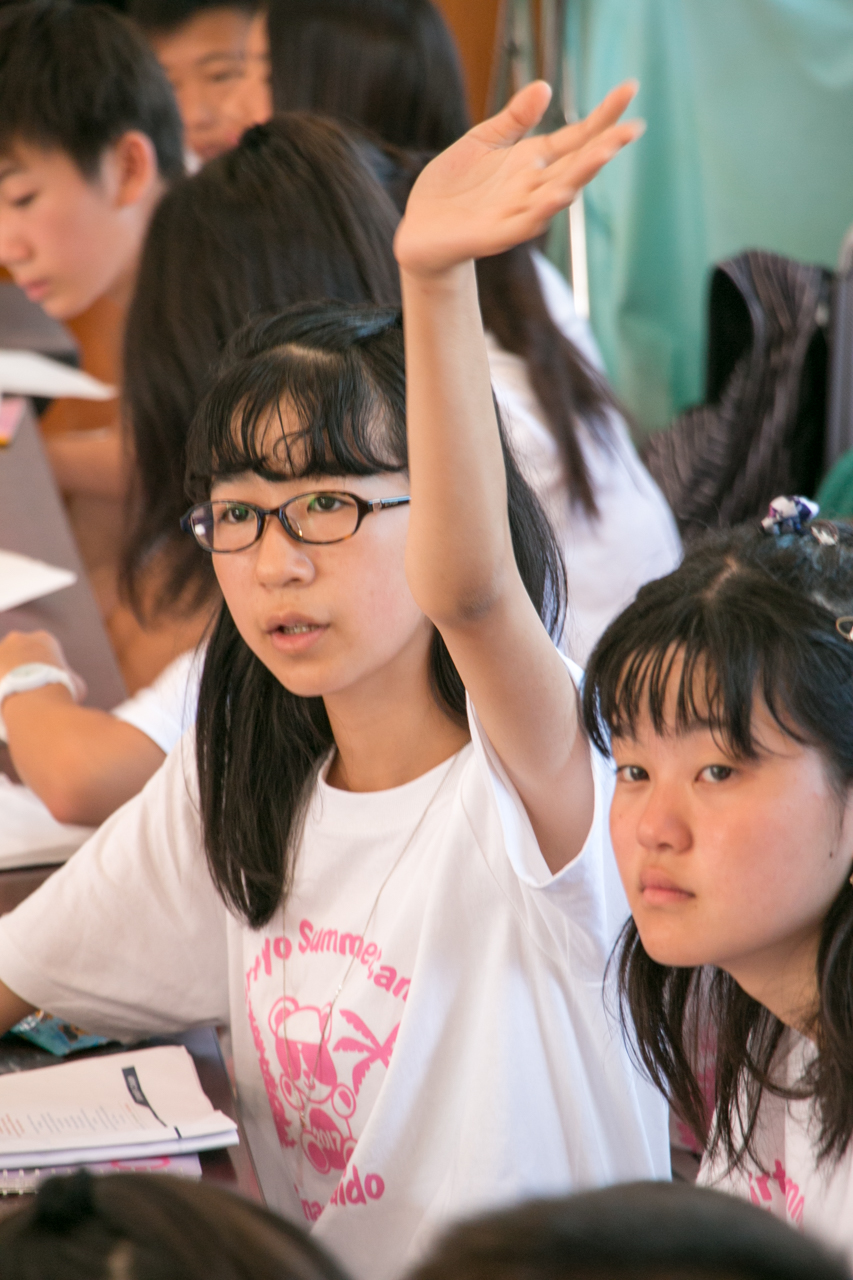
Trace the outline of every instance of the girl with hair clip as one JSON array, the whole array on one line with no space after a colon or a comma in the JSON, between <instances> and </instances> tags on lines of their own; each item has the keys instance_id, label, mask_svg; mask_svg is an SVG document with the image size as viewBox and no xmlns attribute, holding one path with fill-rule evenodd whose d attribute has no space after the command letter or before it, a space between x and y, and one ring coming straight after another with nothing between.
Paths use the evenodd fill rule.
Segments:
<instances>
[{"instance_id":1,"label":"girl with hair clip","mask_svg":"<svg viewBox=\"0 0 853 1280\"><path fill-rule=\"evenodd\" d=\"M546 138L524 138L548 105L548 87L538 83L432 163L418 181L395 241L403 286L405 336L393 309L310 303L253 323L239 336L194 422L187 453L194 503L184 523L211 558L224 603L206 653L196 726L145 789L30 899L0 922L0 1028L38 1005L88 1028L125 1036L207 1023L230 1024L239 1099L267 1203L304 1222L358 1276L391 1277L447 1219L534 1193L669 1174L665 1101L635 1070L601 1000L605 961L627 912L605 830L613 775L578 726L577 672L555 648L565 596L560 557L541 510L513 460L494 410L472 260L534 234L639 128L619 121L634 87L617 89L587 121Z\"/></svg>"},{"instance_id":2,"label":"girl with hair clip","mask_svg":"<svg viewBox=\"0 0 853 1280\"><path fill-rule=\"evenodd\" d=\"M352 303L399 304L399 280L391 246L398 215L344 132L333 122L292 114L248 133L236 149L174 187L164 198L154 216L145 245L126 332L123 410L135 460L123 567L125 583L135 614L126 609L124 632L131 643L142 636L145 661L135 696L110 713L76 705L63 683L20 693L6 676L33 662L49 664L57 679L74 680L57 640L46 633L10 635L0 642L0 713L18 774L61 821L96 826L139 791L194 720L200 667L193 648L215 614L219 597L210 557L179 530L186 503L184 480L187 430L226 342L250 315L279 310L295 302L331 297Z\"/></svg>"},{"instance_id":3,"label":"girl with hair clip","mask_svg":"<svg viewBox=\"0 0 853 1280\"><path fill-rule=\"evenodd\" d=\"M853 530L813 518L818 508L803 499L776 499L761 527L740 527L694 546L677 572L646 587L600 640L587 671L583 707L592 743L612 755L618 771L610 832L633 916L617 949L623 1018L643 1065L706 1148L699 1180L746 1198L841 1247L853 1262L853 580ZM717 1108L708 1115L705 1071L709 1058Z\"/></svg>"},{"instance_id":4,"label":"girl with hair clip","mask_svg":"<svg viewBox=\"0 0 853 1280\"><path fill-rule=\"evenodd\" d=\"M567 569L569 600L564 642L567 653L583 664L598 636L645 582L673 570L681 558L680 538L666 501L637 455L623 417L605 377L602 361L589 325L578 317L567 282L532 244L519 244L477 263L480 306L486 331L492 382L512 445L557 534ZM271 0L265 13L269 36L269 71L251 83L243 109L247 123L273 111L310 110L342 120L364 136L364 153L402 212L413 180L434 151L450 146L469 127L464 82L452 36L433 0ZM263 13L255 21L255 40L263 36ZM271 99L263 76L271 77Z\"/></svg>"}]
</instances>

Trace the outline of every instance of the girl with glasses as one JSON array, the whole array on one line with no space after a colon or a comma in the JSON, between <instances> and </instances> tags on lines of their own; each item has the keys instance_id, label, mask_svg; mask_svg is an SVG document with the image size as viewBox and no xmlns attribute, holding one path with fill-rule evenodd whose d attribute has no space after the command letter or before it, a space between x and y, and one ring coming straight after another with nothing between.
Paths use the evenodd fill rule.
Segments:
<instances>
[{"instance_id":1,"label":"girl with glasses","mask_svg":"<svg viewBox=\"0 0 853 1280\"><path fill-rule=\"evenodd\" d=\"M239 1099L267 1202L304 1223L358 1276L393 1276L447 1219L531 1194L669 1173L665 1105L633 1068L619 1034L606 1017L601 986L608 952L626 916L605 826L612 774L578 727L578 676L555 647L565 603L561 563L548 524L508 449L494 406L472 260L533 235L638 129L618 122L633 89L617 89L588 121L547 138L520 140L544 113L548 91L538 83L440 157L420 177L397 235L406 331L392 309L309 303L252 323L235 339L190 431L186 472L194 504L185 522L211 561L224 602L206 652L196 727L142 792L29 901L0 923L0 1026L37 1004L90 1029L128 1036L210 1022L230 1024Z\"/></svg>"}]
</instances>

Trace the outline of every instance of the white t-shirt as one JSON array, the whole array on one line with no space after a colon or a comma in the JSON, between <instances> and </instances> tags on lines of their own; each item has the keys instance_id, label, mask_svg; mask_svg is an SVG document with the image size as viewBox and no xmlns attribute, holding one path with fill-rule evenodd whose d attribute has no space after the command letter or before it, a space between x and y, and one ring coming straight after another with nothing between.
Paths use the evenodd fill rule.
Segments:
<instances>
[{"instance_id":1,"label":"white t-shirt","mask_svg":"<svg viewBox=\"0 0 853 1280\"><path fill-rule=\"evenodd\" d=\"M139 729L150 738L167 754L174 748L188 728L195 724L200 679L203 666L205 647L183 653L166 667L152 684L142 689L111 712L115 717Z\"/></svg>"},{"instance_id":2,"label":"white t-shirt","mask_svg":"<svg viewBox=\"0 0 853 1280\"><path fill-rule=\"evenodd\" d=\"M493 335L486 334L492 382L507 431L522 470L542 502L563 551L568 579L568 613L563 647L582 665L605 628L631 601L642 584L672 571L681 560L681 545L675 522L660 490L641 463L621 416L609 414L610 444L601 444L582 423L577 436L588 467L599 515L591 520L580 506L570 504L558 446L531 385L524 360L500 347ZM544 297L553 320L596 369L603 365L589 327L576 315L570 288L557 270L540 255L534 256Z\"/></svg>"},{"instance_id":3,"label":"white t-shirt","mask_svg":"<svg viewBox=\"0 0 853 1280\"><path fill-rule=\"evenodd\" d=\"M725 1157L719 1152L714 1161L704 1160L698 1178L700 1184L715 1187L750 1201L800 1229L805 1230L845 1253L849 1263L853 1266L853 1143L839 1161L816 1165L818 1129L810 1099L789 1101L766 1092L762 1099L757 1138L758 1165L748 1161L746 1167L727 1173ZM815 1048L809 1041L789 1030L785 1037L790 1050L784 1072L787 1084L795 1085Z\"/></svg>"},{"instance_id":4,"label":"white t-shirt","mask_svg":"<svg viewBox=\"0 0 853 1280\"><path fill-rule=\"evenodd\" d=\"M607 833L613 770L595 756L595 816L584 850L559 876L550 875L523 807L471 712L472 742L457 757L406 786L380 793L345 793L318 782L307 813L283 935L280 917L254 932L229 913L213 887L200 844L192 734L188 735L140 795L112 817L61 871L0 924L0 978L22 997L93 1031L122 1036L230 1022L239 1100L268 1204L311 1228L357 1278L395 1276L450 1219L525 1197L631 1179L669 1177L667 1111L661 1096L632 1068L619 1030L605 1013L601 981L611 946L627 912Z\"/></svg>"}]
</instances>

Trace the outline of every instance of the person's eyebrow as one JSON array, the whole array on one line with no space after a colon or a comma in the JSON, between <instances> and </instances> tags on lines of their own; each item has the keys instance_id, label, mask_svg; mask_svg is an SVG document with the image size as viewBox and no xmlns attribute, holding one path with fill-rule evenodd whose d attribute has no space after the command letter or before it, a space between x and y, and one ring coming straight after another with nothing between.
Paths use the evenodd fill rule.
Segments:
<instances>
[{"instance_id":1,"label":"person's eyebrow","mask_svg":"<svg viewBox=\"0 0 853 1280\"><path fill-rule=\"evenodd\" d=\"M201 56L195 60L197 66L202 66L217 61L239 62L245 60L245 55L241 53L236 53L232 51L212 51Z\"/></svg>"},{"instance_id":2,"label":"person's eyebrow","mask_svg":"<svg viewBox=\"0 0 853 1280\"><path fill-rule=\"evenodd\" d=\"M9 158L8 160L0 160L0 182L15 174L23 172L23 166L18 162Z\"/></svg>"}]
</instances>

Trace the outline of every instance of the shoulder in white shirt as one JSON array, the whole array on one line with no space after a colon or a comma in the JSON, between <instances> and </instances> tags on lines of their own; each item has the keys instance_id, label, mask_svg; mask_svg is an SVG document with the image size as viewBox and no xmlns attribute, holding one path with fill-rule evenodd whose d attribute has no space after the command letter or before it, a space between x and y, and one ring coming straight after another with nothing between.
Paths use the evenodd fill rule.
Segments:
<instances>
[{"instance_id":1,"label":"shoulder in white shirt","mask_svg":"<svg viewBox=\"0 0 853 1280\"><path fill-rule=\"evenodd\" d=\"M744 1198L797 1228L819 1237L824 1243L842 1251L853 1267L853 1142L837 1162L831 1158L818 1164L816 1140L818 1128L811 1100L787 1100L765 1091L760 1109L756 1141L758 1163L748 1159L738 1170L728 1170L722 1151L712 1160L704 1159L697 1182ZM784 1043L790 1048L783 1070L787 1085L796 1085L815 1050L811 1042L789 1030Z\"/></svg>"}]
</instances>

